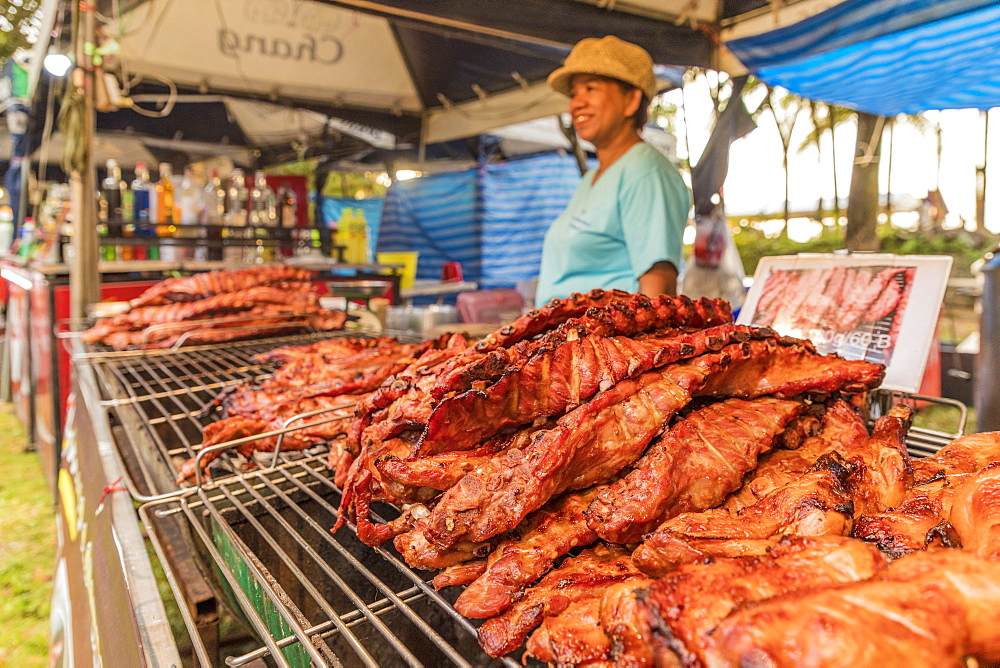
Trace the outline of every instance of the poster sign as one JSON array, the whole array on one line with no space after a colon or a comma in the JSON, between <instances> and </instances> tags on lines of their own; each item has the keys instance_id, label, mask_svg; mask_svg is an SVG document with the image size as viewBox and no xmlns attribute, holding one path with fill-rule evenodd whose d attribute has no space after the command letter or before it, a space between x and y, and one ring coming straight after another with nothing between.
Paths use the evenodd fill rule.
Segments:
<instances>
[{"instance_id":1,"label":"poster sign","mask_svg":"<svg viewBox=\"0 0 1000 668\"><path fill-rule=\"evenodd\" d=\"M946 256L930 256L801 254L796 256L765 257L759 262L752 287L738 318L740 324L771 327L781 334L809 339L822 354L836 353L847 359L861 359L887 365L883 388L907 392L917 392L921 382L953 259Z\"/></svg>"}]
</instances>

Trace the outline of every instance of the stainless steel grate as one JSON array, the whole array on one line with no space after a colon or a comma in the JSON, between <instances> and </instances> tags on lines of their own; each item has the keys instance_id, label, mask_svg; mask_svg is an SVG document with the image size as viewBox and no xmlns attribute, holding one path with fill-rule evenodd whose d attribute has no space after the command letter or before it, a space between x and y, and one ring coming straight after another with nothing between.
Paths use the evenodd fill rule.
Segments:
<instances>
[{"instance_id":1,"label":"stainless steel grate","mask_svg":"<svg viewBox=\"0 0 1000 668\"><path fill-rule=\"evenodd\" d=\"M239 475L143 505L139 512L159 553L163 550L149 520L155 515L182 517L200 552L214 568L227 591L265 645L252 653L226 659L226 665L238 666L266 656L279 666L459 666L520 665L509 659L495 660L481 653L474 626L452 608L453 597L435 591L424 576L408 568L392 547L374 549L359 542L351 527L332 535L329 530L336 521L340 496L322 457L311 456L272 469ZM198 657L207 666L215 663L193 632ZM181 594L167 571L176 595Z\"/></svg>"},{"instance_id":2,"label":"stainless steel grate","mask_svg":"<svg viewBox=\"0 0 1000 668\"><path fill-rule=\"evenodd\" d=\"M968 409L964 403L952 399L919 395L897 391L877 390L872 393L872 419L885 414L896 404L904 404L916 408L920 403L936 405L948 409L950 416L954 421L955 430L950 432L942 431L919 426L912 426L907 433L906 442L908 452L915 457L931 457L951 441L963 436L968 416Z\"/></svg>"},{"instance_id":3,"label":"stainless steel grate","mask_svg":"<svg viewBox=\"0 0 1000 668\"><path fill-rule=\"evenodd\" d=\"M196 455L202 440L203 429L215 419L201 413L224 389L245 382L258 382L271 376L281 363L256 361L253 356L286 345L305 345L337 336L357 335L357 331L334 334L324 332L191 347L174 351L90 352L74 356L77 361L91 364L102 384L102 404L108 408L117 426L116 437L131 491L139 500L147 500L158 495L176 492L180 488L176 480L183 462ZM246 463L240 456L226 452L212 463L213 476L220 477L238 474ZM279 453L278 463L316 453L311 451ZM270 466L273 460L269 453L259 462ZM292 429L303 426L300 421Z\"/></svg>"}]
</instances>

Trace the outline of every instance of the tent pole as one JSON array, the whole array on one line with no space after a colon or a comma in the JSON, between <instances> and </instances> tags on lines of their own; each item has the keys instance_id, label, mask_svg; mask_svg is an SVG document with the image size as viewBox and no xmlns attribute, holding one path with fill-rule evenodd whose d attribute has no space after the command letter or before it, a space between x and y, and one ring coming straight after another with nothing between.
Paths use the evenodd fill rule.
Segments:
<instances>
[{"instance_id":1,"label":"tent pole","mask_svg":"<svg viewBox=\"0 0 1000 668\"><path fill-rule=\"evenodd\" d=\"M69 258L70 282L70 317L76 319L86 318L89 304L99 302L100 288L100 275L98 269L98 257L99 251L96 224L96 177L92 158L93 138L96 124L95 101L95 77L91 56L86 54L85 44L94 44L94 10L81 10L80 3L74 3L73 10L77 15L74 25L78 32L75 40L76 52L74 82L82 94L82 125L79 141L83 144L82 161L70 175L73 224L72 251Z\"/></svg>"},{"instance_id":2,"label":"tent pole","mask_svg":"<svg viewBox=\"0 0 1000 668\"><path fill-rule=\"evenodd\" d=\"M980 112L983 119L983 157L981 165L977 165L976 170L977 174L976 185L976 229L981 232L985 230L985 215L987 184L988 141L989 125L989 110L984 110Z\"/></svg>"}]
</instances>

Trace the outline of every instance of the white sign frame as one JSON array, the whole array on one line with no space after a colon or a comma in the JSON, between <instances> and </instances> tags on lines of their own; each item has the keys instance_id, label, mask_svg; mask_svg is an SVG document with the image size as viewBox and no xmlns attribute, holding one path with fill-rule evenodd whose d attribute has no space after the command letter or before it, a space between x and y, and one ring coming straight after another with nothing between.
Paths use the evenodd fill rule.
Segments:
<instances>
[{"instance_id":1,"label":"white sign frame","mask_svg":"<svg viewBox=\"0 0 1000 668\"><path fill-rule=\"evenodd\" d=\"M888 254L801 254L793 256L764 257L758 264L753 283L738 317L738 324L772 327L780 334L810 339L821 353L836 353L848 359L866 359L888 365L882 388L910 393L919 391L950 273L952 258L948 256L908 256Z\"/></svg>"}]
</instances>

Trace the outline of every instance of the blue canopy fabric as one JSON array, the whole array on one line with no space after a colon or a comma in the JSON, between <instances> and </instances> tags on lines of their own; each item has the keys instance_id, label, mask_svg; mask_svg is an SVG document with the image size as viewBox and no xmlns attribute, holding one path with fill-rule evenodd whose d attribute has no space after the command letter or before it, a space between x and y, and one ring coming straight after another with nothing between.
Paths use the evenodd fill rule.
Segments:
<instances>
[{"instance_id":1,"label":"blue canopy fabric","mask_svg":"<svg viewBox=\"0 0 1000 668\"><path fill-rule=\"evenodd\" d=\"M801 96L883 116L918 113L926 110L968 108L988 109L1000 105L1000 4L993 0L848 0L789 27L727 42L726 46L755 74L770 85L781 86Z\"/></svg>"},{"instance_id":2,"label":"blue canopy fabric","mask_svg":"<svg viewBox=\"0 0 1000 668\"><path fill-rule=\"evenodd\" d=\"M515 287L517 282L537 278L544 232L567 204L581 177L574 157L553 153L485 165L457 173L433 175L394 184L387 193L377 251L419 251L417 278L440 278L443 261L459 261L462 265L464 278L479 283L481 288Z\"/></svg>"},{"instance_id":3,"label":"blue canopy fabric","mask_svg":"<svg viewBox=\"0 0 1000 668\"><path fill-rule=\"evenodd\" d=\"M422 279L440 279L443 262L458 261L462 266L465 279L476 280L481 274L482 248L481 204L478 197L475 169L460 172L435 175L394 183L387 192L377 244L377 251L419 251L416 277Z\"/></svg>"},{"instance_id":4,"label":"blue canopy fabric","mask_svg":"<svg viewBox=\"0 0 1000 668\"><path fill-rule=\"evenodd\" d=\"M483 208L482 264L481 288L515 287L517 282L536 279L539 271L544 235L550 225L567 206L581 178L576 161L572 156L553 153L532 158L491 164L484 168L481 185Z\"/></svg>"}]
</instances>

